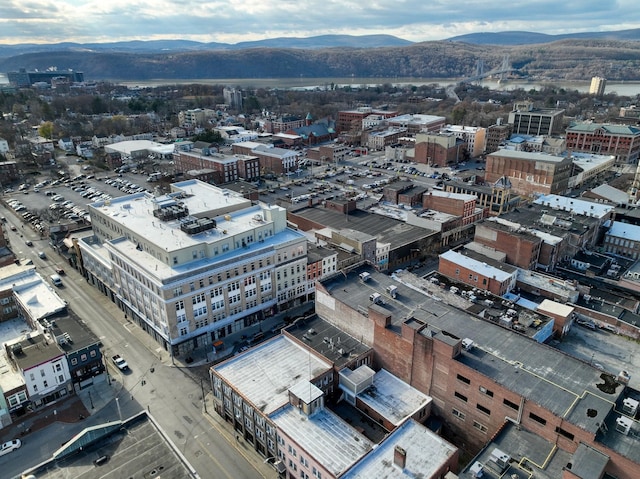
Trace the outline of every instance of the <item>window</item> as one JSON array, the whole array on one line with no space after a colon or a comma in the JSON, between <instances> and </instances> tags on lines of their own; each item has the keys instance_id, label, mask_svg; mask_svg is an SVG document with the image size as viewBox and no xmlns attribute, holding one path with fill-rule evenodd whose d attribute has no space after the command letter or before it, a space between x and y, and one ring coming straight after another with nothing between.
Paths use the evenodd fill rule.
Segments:
<instances>
[{"instance_id":1,"label":"window","mask_svg":"<svg viewBox=\"0 0 640 479\"><path fill-rule=\"evenodd\" d=\"M466 416L465 415L464 413L454 408L452 411L453 416L463 421L464 421Z\"/></svg>"},{"instance_id":2,"label":"window","mask_svg":"<svg viewBox=\"0 0 640 479\"><path fill-rule=\"evenodd\" d=\"M492 414L491 413L490 409L489 409L485 407L480 404L476 404L478 405L476 406L478 410L488 415Z\"/></svg>"},{"instance_id":3,"label":"window","mask_svg":"<svg viewBox=\"0 0 640 479\"><path fill-rule=\"evenodd\" d=\"M512 402L507 399L504 399L503 402L504 405L516 411L520 410L519 409L519 406L516 404Z\"/></svg>"},{"instance_id":4,"label":"window","mask_svg":"<svg viewBox=\"0 0 640 479\"><path fill-rule=\"evenodd\" d=\"M542 425L546 425L546 423L547 421L543 418L533 413L529 413L529 417L534 421Z\"/></svg>"},{"instance_id":5,"label":"window","mask_svg":"<svg viewBox=\"0 0 640 479\"><path fill-rule=\"evenodd\" d=\"M71 361L71 365L75 365L74 366L78 364L78 359L76 358L72 358Z\"/></svg>"},{"instance_id":6,"label":"window","mask_svg":"<svg viewBox=\"0 0 640 479\"><path fill-rule=\"evenodd\" d=\"M473 421L473 427L479 430L480 432L485 433L487 432L488 428L484 425L476 421Z\"/></svg>"},{"instance_id":7,"label":"window","mask_svg":"<svg viewBox=\"0 0 640 479\"><path fill-rule=\"evenodd\" d=\"M462 382L468 385L470 384L470 379L467 378L459 374L457 374L457 379Z\"/></svg>"},{"instance_id":8,"label":"window","mask_svg":"<svg viewBox=\"0 0 640 479\"><path fill-rule=\"evenodd\" d=\"M555 431L560 435L572 441L574 440L574 434L571 433L559 427L556 427Z\"/></svg>"},{"instance_id":9,"label":"window","mask_svg":"<svg viewBox=\"0 0 640 479\"><path fill-rule=\"evenodd\" d=\"M494 395L493 391L489 390L486 388L482 386L480 386L479 389L480 392L490 397L493 397Z\"/></svg>"},{"instance_id":10,"label":"window","mask_svg":"<svg viewBox=\"0 0 640 479\"><path fill-rule=\"evenodd\" d=\"M468 400L468 398L464 395L456 391L454 394L455 397L465 402L469 401Z\"/></svg>"}]
</instances>

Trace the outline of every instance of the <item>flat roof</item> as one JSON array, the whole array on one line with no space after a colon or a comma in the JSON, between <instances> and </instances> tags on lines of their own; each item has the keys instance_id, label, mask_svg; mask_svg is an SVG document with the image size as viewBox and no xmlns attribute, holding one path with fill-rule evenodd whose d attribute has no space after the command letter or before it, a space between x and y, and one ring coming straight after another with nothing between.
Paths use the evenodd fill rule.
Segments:
<instances>
[{"instance_id":1,"label":"flat roof","mask_svg":"<svg viewBox=\"0 0 640 479\"><path fill-rule=\"evenodd\" d=\"M22 374L17 371L13 368L4 348L0 346L0 391L7 393L26 385Z\"/></svg>"},{"instance_id":2,"label":"flat roof","mask_svg":"<svg viewBox=\"0 0 640 479\"><path fill-rule=\"evenodd\" d=\"M230 384L259 410L266 415L289 403L288 389L303 380L311 381L331 369L331 364L320 359L284 335L280 335L259 345L212 368L223 379Z\"/></svg>"},{"instance_id":3,"label":"flat roof","mask_svg":"<svg viewBox=\"0 0 640 479\"><path fill-rule=\"evenodd\" d=\"M371 305L370 294L377 291L384 298L385 304L374 306L391 315L390 329L400 335L402 324L411 319L420 333L445 342L456 342L466 338L473 340L475 347L470 351L464 351L455 359L510 390L522 396L587 431L596 432L602 419L609 413L616 398L622 394L622 387L606 393L600 390L602 372L589 364L567 355L550 346L533 341L528 336L517 334L493 322L447 304L442 299L443 291L427 294L420 284L414 284L407 279L400 283L392 277L367 269L372 277L364 284L357 275L361 270L357 269L321 283L333 298L364 314ZM385 292L388 284L398 285L398 293L395 299ZM591 417L585 412L588 408L597 410L597 416ZM318 293L317 301L327 301ZM468 301L456 296L459 300L471 305ZM488 310L482 304L473 304ZM408 277L419 279L407 272Z\"/></svg>"},{"instance_id":4,"label":"flat roof","mask_svg":"<svg viewBox=\"0 0 640 479\"><path fill-rule=\"evenodd\" d=\"M64 352L60 348L55 341L47 341L44 335L37 333L28 333L25 338L20 338L10 343L12 345L20 344L21 348L21 352L14 352L13 356L17 365L23 370L27 370L31 368L52 360L59 357L64 356Z\"/></svg>"},{"instance_id":5,"label":"flat roof","mask_svg":"<svg viewBox=\"0 0 640 479\"><path fill-rule=\"evenodd\" d=\"M452 250L450 250L443 253L439 257L470 270L474 271L484 276L491 277L501 282L506 281L513 277L517 269L515 268L511 271L504 271L485 262L475 259L470 256L464 255Z\"/></svg>"},{"instance_id":6,"label":"flat roof","mask_svg":"<svg viewBox=\"0 0 640 479\"><path fill-rule=\"evenodd\" d=\"M39 274L36 273L30 277L27 282L27 278L14 286L14 295L16 300L32 319L38 320L55 314L66 309L66 303Z\"/></svg>"},{"instance_id":7,"label":"flat roof","mask_svg":"<svg viewBox=\"0 0 640 479\"><path fill-rule=\"evenodd\" d=\"M488 156L493 156L532 161L540 161L548 163L560 163L567 160L567 158L538 152L530 152L506 149L501 149L497 151L489 154Z\"/></svg>"},{"instance_id":8,"label":"flat roof","mask_svg":"<svg viewBox=\"0 0 640 479\"><path fill-rule=\"evenodd\" d=\"M575 308L571 306L547 299L546 299L538 306L538 310L542 312L547 312L557 314L564 317L569 317L573 312Z\"/></svg>"},{"instance_id":9,"label":"flat roof","mask_svg":"<svg viewBox=\"0 0 640 479\"><path fill-rule=\"evenodd\" d=\"M402 221L375 214L369 213L361 210L357 210L346 215L335 211L320 207L305 207L295 212L295 214L336 231L344 230L346 226L363 234L376 237L379 242L390 243L392 249L417 241L436 233L436 231L430 230L407 224Z\"/></svg>"},{"instance_id":10,"label":"flat roof","mask_svg":"<svg viewBox=\"0 0 640 479\"><path fill-rule=\"evenodd\" d=\"M396 426L418 411L423 408L432 401L431 397L419 391L410 385L383 369L374 374L372 386L368 388L357 396L359 399L373 410L378 412Z\"/></svg>"},{"instance_id":11,"label":"flat roof","mask_svg":"<svg viewBox=\"0 0 640 479\"><path fill-rule=\"evenodd\" d=\"M314 314L303 319L297 321L285 329L285 333L294 337L335 365L335 369L341 369L348 363L352 361L354 357L359 357L372 349L358 339L351 336L318 316Z\"/></svg>"},{"instance_id":12,"label":"flat roof","mask_svg":"<svg viewBox=\"0 0 640 479\"><path fill-rule=\"evenodd\" d=\"M409 477L416 477L430 478L435 477L435 473L456 453L457 448L425 427L413 420L408 420L395 430L380 444L342 476L343 479L401 479ZM406 453L406 461L404 470L394 465L394 455L396 447L401 447Z\"/></svg>"},{"instance_id":13,"label":"flat roof","mask_svg":"<svg viewBox=\"0 0 640 479\"><path fill-rule=\"evenodd\" d=\"M327 409L322 409L309 416L300 413L298 409L290 405L272 415L271 419L280 430L313 457L315 461L338 477L351 466L373 448L373 443L334 413Z\"/></svg>"},{"instance_id":14,"label":"flat roof","mask_svg":"<svg viewBox=\"0 0 640 479\"><path fill-rule=\"evenodd\" d=\"M620 204L629 204L629 195L628 193L613 187L608 184L602 184L588 191L602 197L610 201Z\"/></svg>"},{"instance_id":15,"label":"flat roof","mask_svg":"<svg viewBox=\"0 0 640 479\"><path fill-rule=\"evenodd\" d=\"M539 196L534 202L536 204L553 208L555 210L561 210L583 216L602 218L614 210L614 207L609 205L563 196L552 194Z\"/></svg>"},{"instance_id":16,"label":"flat roof","mask_svg":"<svg viewBox=\"0 0 640 479\"><path fill-rule=\"evenodd\" d=\"M640 240L640 226L631 224L614 221L609 229L605 234L609 236L613 236L619 238L629 240L636 242Z\"/></svg>"},{"instance_id":17,"label":"flat roof","mask_svg":"<svg viewBox=\"0 0 640 479\"><path fill-rule=\"evenodd\" d=\"M496 448L508 455L514 460L500 477L506 478L529 479L533 477L541 479L557 479L563 477L563 471L569 462L573 463L571 454L559 448L554 444L546 440L539 435L506 421L499 433L471 460L466 468L460 471L459 475L460 479L476 479L470 470L476 462L486 466L490 461L491 455ZM529 470L520 468L519 464L523 457L527 459L526 463ZM487 477L495 477L492 473Z\"/></svg>"}]
</instances>

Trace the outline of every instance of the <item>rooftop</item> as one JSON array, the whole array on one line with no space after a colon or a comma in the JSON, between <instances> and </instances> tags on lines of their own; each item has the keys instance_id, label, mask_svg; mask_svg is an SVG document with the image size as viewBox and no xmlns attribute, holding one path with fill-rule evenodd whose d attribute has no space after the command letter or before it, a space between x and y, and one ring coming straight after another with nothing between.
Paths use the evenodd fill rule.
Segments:
<instances>
[{"instance_id":1,"label":"rooftop","mask_svg":"<svg viewBox=\"0 0 640 479\"><path fill-rule=\"evenodd\" d=\"M319 207L305 207L295 213L316 223L339 231L348 228L359 231L366 235L377 237L379 243L391 243L391 249L408 244L431 235L436 232L407 224L401 221L359 210L352 212L347 215L331 210Z\"/></svg>"},{"instance_id":2,"label":"rooftop","mask_svg":"<svg viewBox=\"0 0 640 479\"><path fill-rule=\"evenodd\" d=\"M508 265L492 261L487 257L485 262L478 259L481 255L470 251L465 255L452 250L441 253L440 258L444 259L469 270L474 271L486 277L491 277L500 282L506 281L513 277L517 270L515 267ZM496 266L491 265L486 261L490 261L496 264ZM498 264L502 267L497 267Z\"/></svg>"},{"instance_id":3,"label":"rooftop","mask_svg":"<svg viewBox=\"0 0 640 479\"><path fill-rule=\"evenodd\" d=\"M281 430L325 468L330 471L337 477L372 449L373 445L368 439L328 409L323 409L308 416L292 406L288 406L272 415L271 418L277 427Z\"/></svg>"},{"instance_id":4,"label":"rooftop","mask_svg":"<svg viewBox=\"0 0 640 479\"><path fill-rule=\"evenodd\" d=\"M640 226L635 225L631 224L614 221L609 229L606 233L606 235L615 237L636 242L640 240Z\"/></svg>"},{"instance_id":5,"label":"rooftop","mask_svg":"<svg viewBox=\"0 0 640 479\"><path fill-rule=\"evenodd\" d=\"M501 149L493 153L489 153L488 157L494 156L520 160L535 161L539 161L549 163L560 163L566 161L568 158L537 152L530 152L505 149Z\"/></svg>"},{"instance_id":6,"label":"rooftop","mask_svg":"<svg viewBox=\"0 0 640 479\"><path fill-rule=\"evenodd\" d=\"M471 338L476 346L470 351L463 351L456 359L501 385L523 396L587 431L595 432L599 426L599 422L611 411L612 403L622 393L621 388L603 389L602 372L590 365L544 344L539 343L490 321L451 306L442 301L441 294L427 295L419 284L403 280L405 284L396 281L391 277L374 272L366 283L360 282L357 270L324 282L323 285L334 299L348 305L365 315L370 305L369 295L374 292L381 293L386 304L375 306L391 315L390 329L400 335L402 323L411 320L419 334L426 335L447 342ZM385 293L388 284L398 285L398 294L395 299ZM589 417L587 409L597 410L597 417Z\"/></svg>"},{"instance_id":7,"label":"rooftop","mask_svg":"<svg viewBox=\"0 0 640 479\"><path fill-rule=\"evenodd\" d=\"M549 207L555 210L560 210L569 212L573 214L592 217L603 218L615 209L608 205L564 196L549 194L551 195L541 195L533 202L536 204Z\"/></svg>"},{"instance_id":8,"label":"rooftop","mask_svg":"<svg viewBox=\"0 0 640 479\"><path fill-rule=\"evenodd\" d=\"M303 319L297 321L292 325L286 328L285 332L303 343L308 347L314 350L333 364L336 369L341 369L355 358L359 357L372 349L359 340L351 336L314 314Z\"/></svg>"},{"instance_id":9,"label":"rooftop","mask_svg":"<svg viewBox=\"0 0 640 479\"><path fill-rule=\"evenodd\" d=\"M284 335L280 335L224 362L212 368L220 377L230 384L258 409L268 415L289 402L288 389L303 380L311 381L331 369L331 364L320 359Z\"/></svg>"},{"instance_id":10,"label":"rooftop","mask_svg":"<svg viewBox=\"0 0 640 479\"><path fill-rule=\"evenodd\" d=\"M373 376L373 384L363 392L358 395L358 399L362 401L366 406L379 413L393 424L397 426L420 409L425 407L432 399L382 368Z\"/></svg>"},{"instance_id":11,"label":"rooftop","mask_svg":"<svg viewBox=\"0 0 640 479\"><path fill-rule=\"evenodd\" d=\"M607 124L582 122L583 123L577 123L572 125L567 128L567 132L583 132L592 133L601 128L605 133L615 135L640 135L640 129L633 126L613 124Z\"/></svg>"},{"instance_id":12,"label":"rooftop","mask_svg":"<svg viewBox=\"0 0 640 479\"><path fill-rule=\"evenodd\" d=\"M407 420L397 429L391 433L388 437L357 464L346 473L342 478L347 479L398 479L410 477L418 477L431 478L449 459L457 451L455 447L425 427L412 420ZM394 465L394 451L397 446L401 447L406 453L406 461L405 468L401 469Z\"/></svg>"},{"instance_id":13,"label":"rooftop","mask_svg":"<svg viewBox=\"0 0 640 479\"><path fill-rule=\"evenodd\" d=\"M64 353L56 343L48 339L44 335L36 333L28 333L25 337L16 339L10 343L10 347L13 351L13 356L18 366L21 370L26 371L34 367L64 355Z\"/></svg>"}]
</instances>

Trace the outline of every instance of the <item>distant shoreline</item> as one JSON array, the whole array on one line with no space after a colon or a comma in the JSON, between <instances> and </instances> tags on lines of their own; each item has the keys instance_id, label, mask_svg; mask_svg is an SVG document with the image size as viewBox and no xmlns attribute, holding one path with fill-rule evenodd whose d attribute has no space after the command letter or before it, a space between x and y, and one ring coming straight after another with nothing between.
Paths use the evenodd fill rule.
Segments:
<instances>
[{"instance_id":1,"label":"distant shoreline","mask_svg":"<svg viewBox=\"0 0 640 479\"><path fill-rule=\"evenodd\" d=\"M359 86L372 87L387 84L401 87L411 85L417 86L435 84L443 87L458 82L460 78L362 78L358 77L338 78L312 78L300 77L298 78L212 79L171 79L133 80L103 80L111 83L123 85L133 88L157 87L162 86L194 84L221 85L244 88L275 88L305 90L310 90L330 88L332 84L339 88L350 86L355 87ZM590 81L568 80L508 80L502 84L495 80L484 80L481 84L492 90L503 91L512 90L518 88L539 90L545 86L550 85L568 90L576 90L582 93L588 92ZM612 81L607 83L605 93L616 93L620 96L634 96L640 94L640 80L638 81ZM5 73L0 73L0 84L7 84L8 80Z\"/></svg>"}]
</instances>

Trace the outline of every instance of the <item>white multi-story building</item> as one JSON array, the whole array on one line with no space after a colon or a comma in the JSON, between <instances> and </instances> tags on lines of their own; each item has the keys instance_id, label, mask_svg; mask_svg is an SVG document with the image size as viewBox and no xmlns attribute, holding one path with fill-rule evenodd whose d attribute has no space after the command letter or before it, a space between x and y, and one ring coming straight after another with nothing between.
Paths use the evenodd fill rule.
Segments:
<instances>
[{"instance_id":1,"label":"white multi-story building","mask_svg":"<svg viewBox=\"0 0 640 479\"><path fill-rule=\"evenodd\" d=\"M0 154L4 154L8 152L9 150L9 145L6 139L0 138Z\"/></svg>"},{"instance_id":2,"label":"white multi-story building","mask_svg":"<svg viewBox=\"0 0 640 479\"><path fill-rule=\"evenodd\" d=\"M276 205L254 204L239 194L195 180L173 184L171 194L156 197L146 192L91 204L89 208L95 236L79 241L87 278L107 294L146 331L174 355L185 353L241 330L282 309L302 302L306 294L307 243L304 235L287 227L286 210Z\"/></svg>"},{"instance_id":3,"label":"white multi-story building","mask_svg":"<svg viewBox=\"0 0 640 479\"><path fill-rule=\"evenodd\" d=\"M468 154L472 157L476 157L481 155L485 149L486 141L486 129L482 127L475 127L459 125L448 125L440 131L444 132L451 133L456 137L466 142Z\"/></svg>"}]
</instances>

